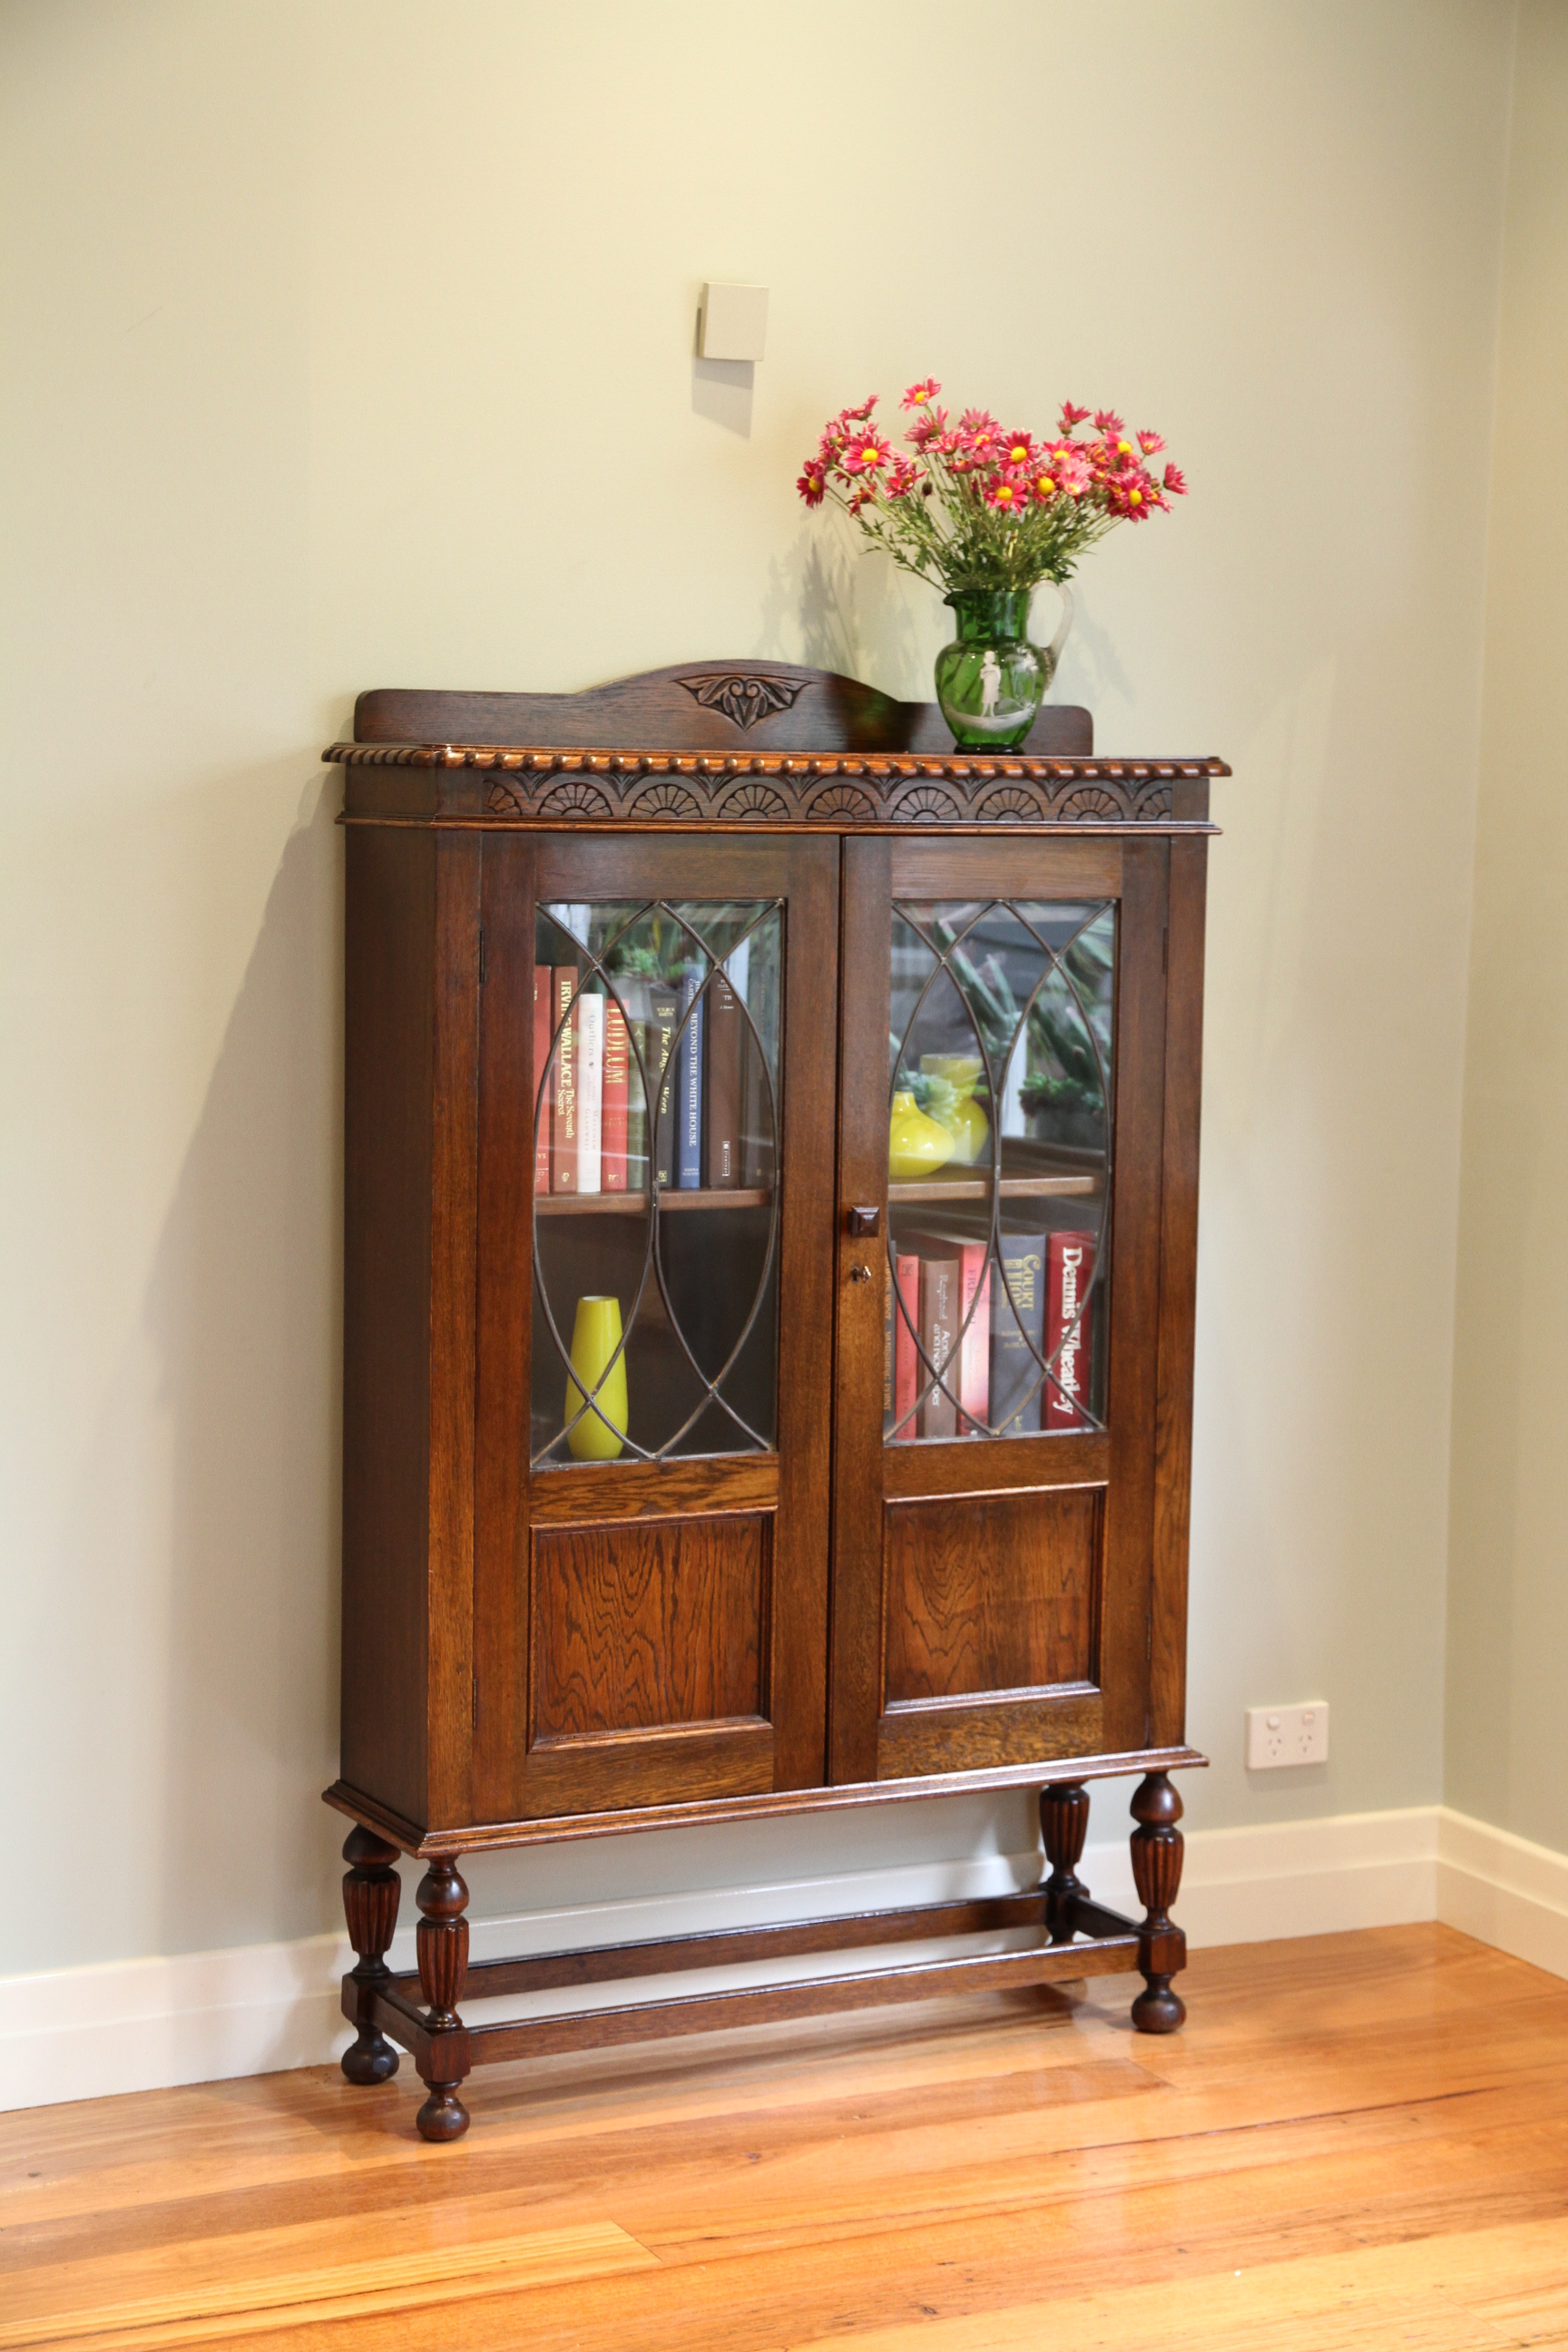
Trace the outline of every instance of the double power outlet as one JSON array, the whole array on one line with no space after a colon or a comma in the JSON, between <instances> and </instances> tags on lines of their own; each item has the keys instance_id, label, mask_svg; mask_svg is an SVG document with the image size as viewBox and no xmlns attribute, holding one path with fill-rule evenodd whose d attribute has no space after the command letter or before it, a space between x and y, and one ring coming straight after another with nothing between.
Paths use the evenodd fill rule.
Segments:
<instances>
[{"instance_id":1,"label":"double power outlet","mask_svg":"<svg viewBox=\"0 0 1568 2352\"><path fill-rule=\"evenodd\" d=\"M1249 1771L1321 1763L1328 1759L1329 1710L1326 1702L1289 1707L1253 1707L1247 1710L1247 1765Z\"/></svg>"}]
</instances>

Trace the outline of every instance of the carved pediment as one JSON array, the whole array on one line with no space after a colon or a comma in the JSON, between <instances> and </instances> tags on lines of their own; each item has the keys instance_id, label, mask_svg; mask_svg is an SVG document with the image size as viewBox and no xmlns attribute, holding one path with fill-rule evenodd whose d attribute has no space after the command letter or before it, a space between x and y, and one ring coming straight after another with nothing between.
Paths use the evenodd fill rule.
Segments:
<instances>
[{"instance_id":1,"label":"carved pediment","mask_svg":"<svg viewBox=\"0 0 1568 2352\"><path fill-rule=\"evenodd\" d=\"M703 708L719 711L743 732L763 720L792 707L804 684L771 674L729 670L680 678L678 682Z\"/></svg>"}]
</instances>

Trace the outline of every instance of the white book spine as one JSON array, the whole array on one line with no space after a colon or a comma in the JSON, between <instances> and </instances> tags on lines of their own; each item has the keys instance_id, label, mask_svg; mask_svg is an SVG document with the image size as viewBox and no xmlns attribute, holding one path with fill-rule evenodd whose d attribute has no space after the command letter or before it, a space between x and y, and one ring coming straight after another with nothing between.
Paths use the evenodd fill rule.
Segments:
<instances>
[{"instance_id":1,"label":"white book spine","mask_svg":"<svg viewBox=\"0 0 1568 2352\"><path fill-rule=\"evenodd\" d=\"M578 1193L599 1193L602 1188L601 1173L605 998L587 994L579 997L576 1008L578 1032L577 1104Z\"/></svg>"}]
</instances>

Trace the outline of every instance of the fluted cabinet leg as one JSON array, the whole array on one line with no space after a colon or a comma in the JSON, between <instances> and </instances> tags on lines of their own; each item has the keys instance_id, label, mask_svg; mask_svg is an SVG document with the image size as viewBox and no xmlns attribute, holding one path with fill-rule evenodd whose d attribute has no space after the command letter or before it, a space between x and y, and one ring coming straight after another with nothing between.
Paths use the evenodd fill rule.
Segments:
<instances>
[{"instance_id":1,"label":"fluted cabinet leg","mask_svg":"<svg viewBox=\"0 0 1568 2352\"><path fill-rule=\"evenodd\" d=\"M1089 1890L1076 1875L1076 1866L1083 1853L1089 1816L1089 1791L1079 1783L1043 1787L1040 1797L1040 1811L1045 1854L1052 1868L1044 1888L1046 1926L1053 1945L1071 1942L1074 1931L1073 1905L1077 1898L1088 1895Z\"/></svg>"},{"instance_id":2,"label":"fluted cabinet leg","mask_svg":"<svg viewBox=\"0 0 1568 2352\"><path fill-rule=\"evenodd\" d=\"M1180 1887L1184 1843L1177 1825L1184 1807L1168 1776L1155 1772L1143 1779L1130 1807L1138 1825L1131 1839L1132 1875L1146 1914L1140 1927L1139 1967L1147 1989L1132 2003L1131 2017L1137 2030L1153 2034L1173 2032L1185 2021L1184 2003L1171 1989L1171 1978L1185 1965L1184 1937L1168 1916Z\"/></svg>"},{"instance_id":3,"label":"fluted cabinet leg","mask_svg":"<svg viewBox=\"0 0 1568 2352\"><path fill-rule=\"evenodd\" d=\"M384 1957L395 1934L401 1886L395 1866L398 1849L357 1825L344 1843L342 1859L351 1865L343 1879L343 1900L350 1940L358 1958L344 1981L356 2028L355 2039L342 2057L342 2069L348 2081L364 2086L386 2081L398 2070L399 2054L374 2022L368 1995L390 1976Z\"/></svg>"},{"instance_id":4,"label":"fluted cabinet leg","mask_svg":"<svg viewBox=\"0 0 1568 2352\"><path fill-rule=\"evenodd\" d=\"M470 2116L457 2092L469 2067L468 2038L458 2012L466 1979L469 1939L465 1910L469 1893L452 1856L433 1860L417 1889L416 1899L421 1915L416 1935L418 1968L431 2042L419 2069L429 2093L416 2119L422 2137L432 2141L454 2140L467 2130Z\"/></svg>"}]
</instances>

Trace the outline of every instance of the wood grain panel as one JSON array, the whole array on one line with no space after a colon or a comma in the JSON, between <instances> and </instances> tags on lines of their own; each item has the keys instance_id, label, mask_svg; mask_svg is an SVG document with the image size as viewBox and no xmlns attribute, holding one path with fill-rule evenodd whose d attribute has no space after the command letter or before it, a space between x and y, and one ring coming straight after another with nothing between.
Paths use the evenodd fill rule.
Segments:
<instances>
[{"instance_id":1,"label":"wood grain panel","mask_svg":"<svg viewBox=\"0 0 1568 2352\"><path fill-rule=\"evenodd\" d=\"M1171 847L1169 884L1164 1126L1162 1164L1162 1218L1157 1384L1150 1723L1153 1738L1182 1738L1185 1706L1187 1602L1196 1258L1206 843L1182 842Z\"/></svg>"},{"instance_id":2,"label":"wood grain panel","mask_svg":"<svg viewBox=\"0 0 1568 2352\"><path fill-rule=\"evenodd\" d=\"M621 1520L586 1528L542 1528L534 1531L531 1600L531 1748L542 1741L767 1715L766 1665L772 1521L764 1514L734 1514L691 1518Z\"/></svg>"},{"instance_id":3,"label":"wood grain panel","mask_svg":"<svg viewBox=\"0 0 1568 2352\"><path fill-rule=\"evenodd\" d=\"M1016 1489L1105 1485L1110 1471L1110 1442L1104 1432L1088 1430L1023 1435L994 1441L973 1437L889 1445L884 1449L884 1491L889 1501L931 1495L990 1495Z\"/></svg>"},{"instance_id":4,"label":"wood grain panel","mask_svg":"<svg viewBox=\"0 0 1568 2352\"><path fill-rule=\"evenodd\" d=\"M942 1703L922 1703L889 1709L878 1727L878 1771L882 1780L908 1779L955 1771L979 1771L1008 1765L1044 1764L1063 1759L1098 1756L1103 1748L1104 1706L1098 1692L1080 1690Z\"/></svg>"},{"instance_id":5,"label":"wood grain panel","mask_svg":"<svg viewBox=\"0 0 1568 2352\"><path fill-rule=\"evenodd\" d=\"M550 1739L534 1747L526 1758L524 1801L535 1819L577 1813L611 1812L643 1817L622 1825L647 1827L647 1809L767 1795L774 1788L775 1746L773 1727L759 1719L683 1726L673 1729Z\"/></svg>"},{"instance_id":6,"label":"wood grain panel","mask_svg":"<svg viewBox=\"0 0 1568 2352\"><path fill-rule=\"evenodd\" d=\"M1103 1489L1086 1486L984 1497L931 1497L887 1507L883 1705L1098 1682L1098 1622L1103 1524Z\"/></svg>"},{"instance_id":7,"label":"wood grain panel","mask_svg":"<svg viewBox=\"0 0 1568 2352\"><path fill-rule=\"evenodd\" d=\"M372 831L350 835L346 846L342 1771L357 1788L420 1823L427 1822L426 1591L431 1412L429 1368L432 1076L435 1051L436 848L432 836Z\"/></svg>"},{"instance_id":8,"label":"wood grain panel","mask_svg":"<svg viewBox=\"0 0 1568 2352\"><path fill-rule=\"evenodd\" d=\"M595 1521L611 1518L774 1510L781 1483L776 1454L682 1458L657 1463L624 1462L541 1473L529 1481L528 1515L532 1525L582 1524L585 1517L584 1485L591 1480L591 1511Z\"/></svg>"}]
</instances>

